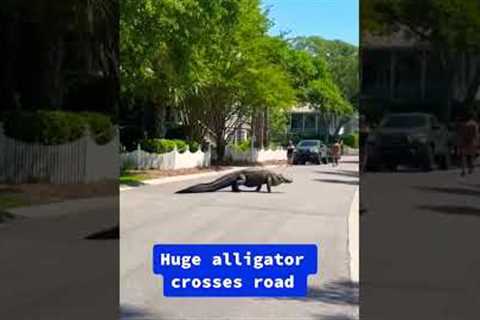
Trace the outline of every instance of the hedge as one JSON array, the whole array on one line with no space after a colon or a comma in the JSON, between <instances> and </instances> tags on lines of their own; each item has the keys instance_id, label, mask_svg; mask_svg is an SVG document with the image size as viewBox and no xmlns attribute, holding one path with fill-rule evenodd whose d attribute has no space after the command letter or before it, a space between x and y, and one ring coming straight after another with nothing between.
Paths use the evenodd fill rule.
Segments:
<instances>
[{"instance_id":1,"label":"hedge","mask_svg":"<svg viewBox=\"0 0 480 320\"><path fill-rule=\"evenodd\" d=\"M62 144L74 141L84 136L88 129L97 143L102 144L108 143L114 136L113 126L109 117L101 114L93 113L79 113L60 111L43 111L33 112L13 112L5 113L3 117L4 125L4 132L8 137L30 143L39 143L47 145L55 145Z\"/></svg>"},{"instance_id":2,"label":"hedge","mask_svg":"<svg viewBox=\"0 0 480 320\"><path fill-rule=\"evenodd\" d=\"M107 116L96 113L87 112L82 114L88 125L93 139L99 144L102 145L107 143L111 141L114 135L114 131L112 122Z\"/></svg>"},{"instance_id":3,"label":"hedge","mask_svg":"<svg viewBox=\"0 0 480 320\"><path fill-rule=\"evenodd\" d=\"M186 152L187 148L192 152L197 152L201 146L196 142L190 141L188 142L183 140L177 139L172 140L168 139L146 139L141 142L141 147L144 151L152 153L167 153L172 151L176 148L179 153L183 153Z\"/></svg>"},{"instance_id":4,"label":"hedge","mask_svg":"<svg viewBox=\"0 0 480 320\"><path fill-rule=\"evenodd\" d=\"M355 149L359 148L359 137L358 133L354 133L352 134L346 135L342 137L344 145L348 146Z\"/></svg>"},{"instance_id":5,"label":"hedge","mask_svg":"<svg viewBox=\"0 0 480 320\"><path fill-rule=\"evenodd\" d=\"M165 139L146 139L141 142L141 146L143 150L152 153L167 153L172 151L175 149L176 145L174 141Z\"/></svg>"},{"instance_id":6,"label":"hedge","mask_svg":"<svg viewBox=\"0 0 480 320\"><path fill-rule=\"evenodd\" d=\"M190 152L194 153L197 152L200 148L200 144L194 141L188 141L190 142L186 142L188 143Z\"/></svg>"},{"instance_id":7,"label":"hedge","mask_svg":"<svg viewBox=\"0 0 480 320\"><path fill-rule=\"evenodd\" d=\"M240 143L232 144L231 145L232 149L238 152L243 152L248 151L251 147L251 141L252 140L248 139Z\"/></svg>"},{"instance_id":8,"label":"hedge","mask_svg":"<svg viewBox=\"0 0 480 320\"><path fill-rule=\"evenodd\" d=\"M187 150L188 146L186 142L182 140L178 139L173 139L175 140L172 140L175 144L178 152L180 153L184 153Z\"/></svg>"}]
</instances>

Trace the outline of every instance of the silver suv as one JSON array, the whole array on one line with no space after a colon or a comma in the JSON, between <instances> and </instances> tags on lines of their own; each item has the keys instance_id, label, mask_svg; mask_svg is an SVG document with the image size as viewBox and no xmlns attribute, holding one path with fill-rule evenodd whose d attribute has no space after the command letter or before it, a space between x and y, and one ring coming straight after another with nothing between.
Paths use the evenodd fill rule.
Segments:
<instances>
[{"instance_id":1,"label":"silver suv","mask_svg":"<svg viewBox=\"0 0 480 320\"><path fill-rule=\"evenodd\" d=\"M436 162L443 169L448 169L450 162L450 157L447 127L441 124L435 116L427 113L397 113L385 116L376 131L371 142L374 144L375 162L394 170L401 164L419 167L426 171L432 170Z\"/></svg>"}]
</instances>

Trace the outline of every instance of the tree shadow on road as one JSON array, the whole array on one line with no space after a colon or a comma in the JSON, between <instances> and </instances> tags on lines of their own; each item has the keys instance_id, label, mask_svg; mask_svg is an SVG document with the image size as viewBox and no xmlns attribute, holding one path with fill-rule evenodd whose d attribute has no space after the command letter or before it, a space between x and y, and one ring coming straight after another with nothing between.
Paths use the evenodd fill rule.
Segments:
<instances>
[{"instance_id":1,"label":"tree shadow on road","mask_svg":"<svg viewBox=\"0 0 480 320\"><path fill-rule=\"evenodd\" d=\"M465 188L445 187L430 187L418 186L420 187L415 187L415 188L423 191L441 193L460 195L469 196L473 196L480 197L480 191L478 190L474 190Z\"/></svg>"},{"instance_id":2,"label":"tree shadow on road","mask_svg":"<svg viewBox=\"0 0 480 320\"><path fill-rule=\"evenodd\" d=\"M119 226L115 226L117 227L114 227L98 231L85 237L85 239L90 240L112 240L119 239Z\"/></svg>"},{"instance_id":3,"label":"tree shadow on road","mask_svg":"<svg viewBox=\"0 0 480 320\"><path fill-rule=\"evenodd\" d=\"M138 307L121 305L120 308L120 315L119 320L168 320L165 318L163 318L157 314L153 315L146 311Z\"/></svg>"},{"instance_id":4,"label":"tree shadow on road","mask_svg":"<svg viewBox=\"0 0 480 320\"><path fill-rule=\"evenodd\" d=\"M355 185L359 185L359 181L357 180L346 180L328 179L314 179L314 181L330 183L338 184Z\"/></svg>"},{"instance_id":5,"label":"tree shadow on road","mask_svg":"<svg viewBox=\"0 0 480 320\"><path fill-rule=\"evenodd\" d=\"M437 206L431 205L425 205L423 206L419 206L418 208L422 210L432 211L443 214L465 215L468 216L476 216L480 217L480 208L476 207L468 206L460 206L438 205Z\"/></svg>"},{"instance_id":6,"label":"tree shadow on road","mask_svg":"<svg viewBox=\"0 0 480 320\"><path fill-rule=\"evenodd\" d=\"M306 297L296 298L298 297L286 298L277 298L283 300L294 300L308 302L321 302L329 304L340 305L359 305L359 287L358 283L349 281L335 281L325 285L321 288L311 287L308 288L308 293Z\"/></svg>"},{"instance_id":7,"label":"tree shadow on road","mask_svg":"<svg viewBox=\"0 0 480 320\"><path fill-rule=\"evenodd\" d=\"M356 318L346 315L330 315L314 314L313 316L315 320L358 320L358 317Z\"/></svg>"},{"instance_id":8,"label":"tree shadow on road","mask_svg":"<svg viewBox=\"0 0 480 320\"><path fill-rule=\"evenodd\" d=\"M328 171L318 170L320 171L316 171L317 173L331 175L335 175L349 177L359 177L359 173L358 171L346 170Z\"/></svg>"},{"instance_id":9,"label":"tree shadow on road","mask_svg":"<svg viewBox=\"0 0 480 320\"><path fill-rule=\"evenodd\" d=\"M345 161L340 160L339 163L354 164L358 164L359 162L359 160L343 160Z\"/></svg>"}]
</instances>

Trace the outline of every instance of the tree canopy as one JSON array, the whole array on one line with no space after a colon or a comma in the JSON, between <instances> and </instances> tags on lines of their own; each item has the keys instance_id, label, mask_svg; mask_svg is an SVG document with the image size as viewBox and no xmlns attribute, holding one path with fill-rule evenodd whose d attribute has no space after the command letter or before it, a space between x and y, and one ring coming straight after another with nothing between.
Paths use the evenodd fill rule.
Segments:
<instances>
[{"instance_id":1,"label":"tree canopy","mask_svg":"<svg viewBox=\"0 0 480 320\"><path fill-rule=\"evenodd\" d=\"M351 112L348 89L342 87L341 80L331 76L339 70L328 67L328 61L323 55L295 46L294 42L280 36L276 37L267 34L271 23L266 12L261 9L260 0L167 0L163 1L145 0L123 0L121 4L121 54L122 92L127 98L148 100L157 105L167 105L180 111L190 139L199 140L206 135L213 137L218 147L222 148L235 129L245 121L249 121L260 113L271 114L276 123L281 123L279 115L300 102L319 109L341 114Z\"/></svg>"},{"instance_id":2,"label":"tree canopy","mask_svg":"<svg viewBox=\"0 0 480 320\"><path fill-rule=\"evenodd\" d=\"M478 52L480 44L480 4L477 0L426 0L422 1L408 0L370 0L365 2L361 9L362 30L366 33L377 35L389 35L401 31L408 37L427 43L433 48L432 53L437 55L441 62L440 66L449 79L452 86L454 80L456 65L460 54L470 52ZM463 99L462 103L467 105L473 102L480 86L480 68L476 68L475 73Z\"/></svg>"}]
</instances>

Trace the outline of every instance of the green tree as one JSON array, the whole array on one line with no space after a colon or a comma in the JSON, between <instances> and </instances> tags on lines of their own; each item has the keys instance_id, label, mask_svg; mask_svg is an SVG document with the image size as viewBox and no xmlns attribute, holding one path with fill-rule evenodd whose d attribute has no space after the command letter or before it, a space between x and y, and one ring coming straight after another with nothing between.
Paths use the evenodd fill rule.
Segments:
<instances>
[{"instance_id":1,"label":"green tree","mask_svg":"<svg viewBox=\"0 0 480 320\"><path fill-rule=\"evenodd\" d=\"M468 52L478 52L480 45L480 4L477 0L427 0L423 1L405 0L369 0L361 7L361 18L364 26L361 30L367 35L391 35L402 31L406 37L412 38L429 44L432 48L431 54L436 55L441 62L440 67L446 76L449 83L447 95L447 116L449 116L453 85L456 77L458 58L460 54ZM480 68L472 68L473 75L461 102L465 105L471 105L480 86Z\"/></svg>"},{"instance_id":2,"label":"green tree","mask_svg":"<svg viewBox=\"0 0 480 320\"><path fill-rule=\"evenodd\" d=\"M357 99L359 91L359 82L358 47L339 40L327 40L317 36L311 36L309 37L298 37L293 40L294 46L299 49L307 51L314 55L320 56L324 58L331 76L334 82L342 92L343 96L358 110Z\"/></svg>"}]
</instances>

